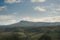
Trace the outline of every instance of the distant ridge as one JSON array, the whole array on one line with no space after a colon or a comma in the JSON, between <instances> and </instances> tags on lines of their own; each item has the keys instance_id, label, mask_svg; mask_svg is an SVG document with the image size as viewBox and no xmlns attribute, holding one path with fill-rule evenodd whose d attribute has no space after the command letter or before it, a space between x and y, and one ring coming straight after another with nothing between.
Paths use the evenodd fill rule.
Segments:
<instances>
[{"instance_id":1,"label":"distant ridge","mask_svg":"<svg viewBox=\"0 0 60 40\"><path fill-rule=\"evenodd\" d=\"M34 22L22 20L19 22L11 25L15 26L13 25L18 26L55 26L60 25L60 22Z\"/></svg>"},{"instance_id":2,"label":"distant ridge","mask_svg":"<svg viewBox=\"0 0 60 40\"><path fill-rule=\"evenodd\" d=\"M19 27L17 26L27 27L34 26L32 27L44 26L59 26L60 24L60 22L34 22L21 20L20 22L14 24L8 25L7 25L3 26L5 25L1 26L0 27L17 27L15 26Z\"/></svg>"}]
</instances>

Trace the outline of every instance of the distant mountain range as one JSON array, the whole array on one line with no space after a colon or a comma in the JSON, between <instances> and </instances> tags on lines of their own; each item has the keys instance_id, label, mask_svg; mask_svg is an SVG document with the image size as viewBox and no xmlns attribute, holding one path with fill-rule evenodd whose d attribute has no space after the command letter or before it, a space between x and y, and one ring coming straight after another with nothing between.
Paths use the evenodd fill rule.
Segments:
<instances>
[{"instance_id":1,"label":"distant mountain range","mask_svg":"<svg viewBox=\"0 0 60 40\"><path fill-rule=\"evenodd\" d=\"M4 25L0 26L1 27L14 27L18 26L27 27L31 26L35 27L42 26L59 26L60 24L60 22L37 22L25 21L23 20L19 22L14 24L8 25Z\"/></svg>"}]
</instances>

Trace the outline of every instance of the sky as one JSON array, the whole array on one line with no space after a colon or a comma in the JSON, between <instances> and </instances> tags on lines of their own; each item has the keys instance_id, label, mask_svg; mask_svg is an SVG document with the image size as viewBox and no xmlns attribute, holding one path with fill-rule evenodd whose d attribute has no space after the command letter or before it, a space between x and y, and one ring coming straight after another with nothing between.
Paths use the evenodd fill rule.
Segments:
<instances>
[{"instance_id":1,"label":"sky","mask_svg":"<svg viewBox=\"0 0 60 40\"><path fill-rule=\"evenodd\" d=\"M30 21L39 22L60 22L60 0L0 0L0 25L7 25L11 24L16 23L22 20Z\"/></svg>"}]
</instances>

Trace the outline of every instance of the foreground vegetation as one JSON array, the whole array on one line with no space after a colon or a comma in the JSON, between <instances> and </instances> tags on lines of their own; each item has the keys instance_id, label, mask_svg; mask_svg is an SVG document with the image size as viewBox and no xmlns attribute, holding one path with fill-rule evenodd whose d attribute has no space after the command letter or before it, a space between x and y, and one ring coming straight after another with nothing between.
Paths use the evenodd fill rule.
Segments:
<instances>
[{"instance_id":1,"label":"foreground vegetation","mask_svg":"<svg viewBox=\"0 0 60 40\"><path fill-rule=\"evenodd\" d=\"M6 28L0 28L0 40L60 40L60 27L58 26L54 27L18 27Z\"/></svg>"}]
</instances>

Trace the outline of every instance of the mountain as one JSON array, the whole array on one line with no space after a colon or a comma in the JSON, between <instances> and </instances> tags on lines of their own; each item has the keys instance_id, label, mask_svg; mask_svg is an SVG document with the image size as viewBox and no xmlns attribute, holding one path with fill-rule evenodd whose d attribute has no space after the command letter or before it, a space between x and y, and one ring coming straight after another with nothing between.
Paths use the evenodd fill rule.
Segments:
<instances>
[{"instance_id":1,"label":"mountain","mask_svg":"<svg viewBox=\"0 0 60 40\"><path fill-rule=\"evenodd\" d=\"M19 22L11 25L12 26L55 26L60 25L60 22L37 22L25 21L23 20Z\"/></svg>"},{"instance_id":2,"label":"mountain","mask_svg":"<svg viewBox=\"0 0 60 40\"><path fill-rule=\"evenodd\" d=\"M59 26L60 24L60 22L37 22L25 21L23 20L19 22L14 24L9 25L1 26L0 27L14 27L18 26L27 27L31 26L35 27L44 26Z\"/></svg>"}]
</instances>

